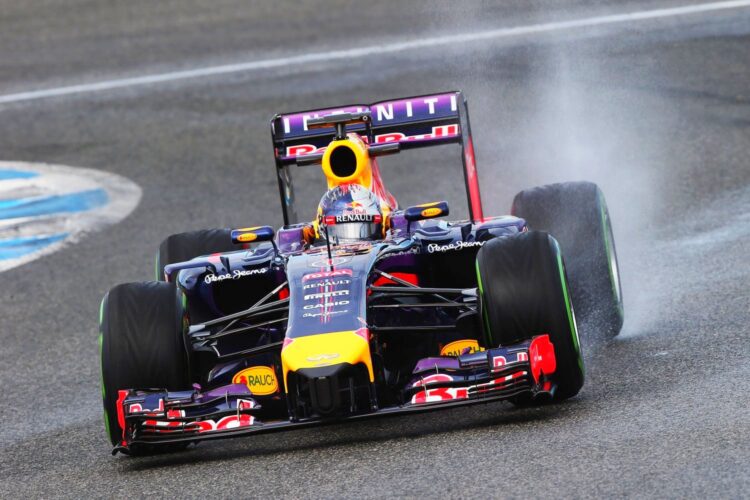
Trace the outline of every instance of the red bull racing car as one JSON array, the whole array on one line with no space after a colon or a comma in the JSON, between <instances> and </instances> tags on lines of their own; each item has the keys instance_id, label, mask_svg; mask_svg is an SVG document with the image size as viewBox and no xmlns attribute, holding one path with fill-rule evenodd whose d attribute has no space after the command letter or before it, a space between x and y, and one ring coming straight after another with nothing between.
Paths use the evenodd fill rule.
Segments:
<instances>
[{"instance_id":1,"label":"red bull racing car","mask_svg":"<svg viewBox=\"0 0 750 500\"><path fill-rule=\"evenodd\" d=\"M576 396L585 381L577 321L596 334L615 335L622 325L623 313L616 255L609 216L602 192L593 183L579 182L549 185L520 192L513 201L512 215L489 217L483 213L466 101L459 91L359 105L278 115L270 123L284 224L277 232L270 226L196 231L169 236L161 245L156 259L156 281L116 285L103 297L100 313L100 337L105 425L115 453L140 454L180 448L194 442L373 416L414 412L499 400L528 406ZM449 204L440 201L402 208L381 180L378 157L440 144L460 145L470 219L448 222ZM296 167L319 168L328 185L312 221L298 221L292 179Z\"/></svg>"}]
</instances>

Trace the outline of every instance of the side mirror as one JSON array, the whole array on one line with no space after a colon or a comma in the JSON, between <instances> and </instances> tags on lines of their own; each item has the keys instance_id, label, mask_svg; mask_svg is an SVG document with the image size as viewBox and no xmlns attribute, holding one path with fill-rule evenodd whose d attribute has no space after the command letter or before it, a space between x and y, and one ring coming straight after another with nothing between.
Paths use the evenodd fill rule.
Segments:
<instances>
[{"instance_id":1,"label":"side mirror","mask_svg":"<svg viewBox=\"0 0 750 500\"><path fill-rule=\"evenodd\" d=\"M271 241L273 240L275 234L274 229L270 226L258 226L256 227L252 227L232 230L231 235L232 243L237 244L241 244L254 242Z\"/></svg>"},{"instance_id":2,"label":"side mirror","mask_svg":"<svg viewBox=\"0 0 750 500\"><path fill-rule=\"evenodd\" d=\"M412 222L440 217L449 215L449 207L446 201L429 203L408 207L404 212L404 217L408 222Z\"/></svg>"}]
</instances>

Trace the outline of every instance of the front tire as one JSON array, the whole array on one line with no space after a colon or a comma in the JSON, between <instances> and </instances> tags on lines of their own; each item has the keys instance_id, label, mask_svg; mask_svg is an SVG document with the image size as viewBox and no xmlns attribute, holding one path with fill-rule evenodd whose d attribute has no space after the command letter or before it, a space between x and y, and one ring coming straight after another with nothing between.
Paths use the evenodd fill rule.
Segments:
<instances>
[{"instance_id":1,"label":"front tire","mask_svg":"<svg viewBox=\"0 0 750 500\"><path fill-rule=\"evenodd\" d=\"M102 300L100 312L100 339L103 399L105 426L111 442L115 446L123 440L123 430L118 421L117 404L119 389L154 388L173 390L190 390L191 384L189 357L185 342L187 319L182 293L173 284L160 282L144 282L117 285L108 292Z\"/></svg>"},{"instance_id":2,"label":"front tire","mask_svg":"<svg viewBox=\"0 0 750 500\"><path fill-rule=\"evenodd\" d=\"M206 229L170 235L162 242L156 255L155 266L155 280L165 282L164 267L169 264L188 261L196 257L218 253L230 252L243 248L232 243L230 229Z\"/></svg>"},{"instance_id":3,"label":"front tire","mask_svg":"<svg viewBox=\"0 0 750 500\"><path fill-rule=\"evenodd\" d=\"M554 347L557 367L551 379L558 386L553 397L556 402L575 396L582 387L584 379L584 368L574 313L570 303L565 270L559 245L553 237L544 232L530 231L512 236L496 238L487 242L477 254L477 274L483 319L486 347L504 346L520 342L542 334L548 334Z\"/></svg>"},{"instance_id":4,"label":"front tire","mask_svg":"<svg viewBox=\"0 0 750 500\"><path fill-rule=\"evenodd\" d=\"M569 274L572 299L585 336L604 339L611 338L618 334L623 324L624 314L618 262L610 218L604 195L596 184L588 182L568 182L537 187L519 192L513 200L512 214L525 219L530 229L546 231L553 235L560 245L566 257L566 263Z\"/></svg>"}]
</instances>

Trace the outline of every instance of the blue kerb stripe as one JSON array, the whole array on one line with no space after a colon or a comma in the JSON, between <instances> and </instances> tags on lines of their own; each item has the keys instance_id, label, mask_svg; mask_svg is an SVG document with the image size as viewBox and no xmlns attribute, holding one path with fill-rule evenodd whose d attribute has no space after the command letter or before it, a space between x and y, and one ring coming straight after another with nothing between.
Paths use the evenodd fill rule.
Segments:
<instances>
[{"instance_id":1,"label":"blue kerb stripe","mask_svg":"<svg viewBox=\"0 0 750 500\"><path fill-rule=\"evenodd\" d=\"M28 237L12 239L0 240L0 260L17 258L40 250L52 244L59 242L67 237L69 233L63 233L54 235L44 236Z\"/></svg>"},{"instance_id":2,"label":"blue kerb stripe","mask_svg":"<svg viewBox=\"0 0 750 500\"><path fill-rule=\"evenodd\" d=\"M104 189L100 188L71 194L5 200L0 200L0 219L36 216L60 213L72 213L85 211L105 205L108 200L108 195Z\"/></svg>"},{"instance_id":3,"label":"blue kerb stripe","mask_svg":"<svg viewBox=\"0 0 750 500\"><path fill-rule=\"evenodd\" d=\"M0 169L0 180L25 179L35 177L39 175L37 172L22 171L14 170Z\"/></svg>"}]
</instances>

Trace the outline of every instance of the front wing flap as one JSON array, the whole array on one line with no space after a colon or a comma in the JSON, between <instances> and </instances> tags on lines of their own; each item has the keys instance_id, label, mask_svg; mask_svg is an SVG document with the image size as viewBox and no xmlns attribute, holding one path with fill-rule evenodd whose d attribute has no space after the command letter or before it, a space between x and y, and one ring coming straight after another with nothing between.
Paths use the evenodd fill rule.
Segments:
<instances>
[{"instance_id":1,"label":"front wing flap","mask_svg":"<svg viewBox=\"0 0 750 500\"><path fill-rule=\"evenodd\" d=\"M464 354L457 357L439 357L422 359L416 364L412 379L403 390L404 404L370 412L331 419L314 418L296 421L284 420L262 422L255 416L260 407L245 384L233 384L203 392L197 388L192 391L170 392L156 389L140 390L120 390L118 402L118 419L123 432L122 441L112 451L130 453L133 449L144 446L222 438L261 432L269 432L347 420L424 411L435 409L508 399L521 394L528 394L532 397L550 397L554 394L555 386L548 377L555 372L556 364L553 346L547 335L540 335L530 340L511 346Z\"/></svg>"}]
</instances>

